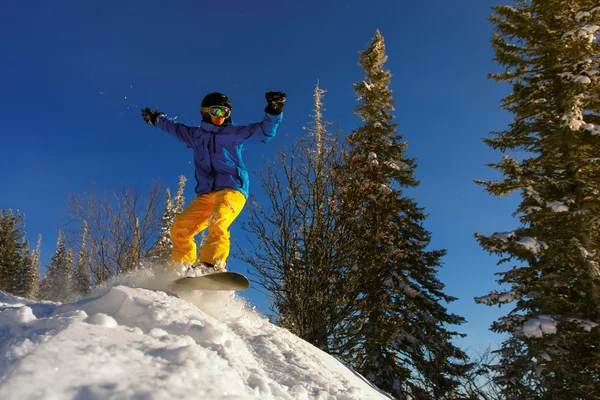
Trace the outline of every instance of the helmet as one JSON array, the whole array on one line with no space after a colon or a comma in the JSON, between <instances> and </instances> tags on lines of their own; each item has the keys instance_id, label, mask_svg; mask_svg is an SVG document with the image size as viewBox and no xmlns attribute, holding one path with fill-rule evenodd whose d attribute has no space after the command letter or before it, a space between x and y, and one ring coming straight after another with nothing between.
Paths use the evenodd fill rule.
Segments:
<instances>
[{"instance_id":1,"label":"helmet","mask_svg":"<svg viewBox=\"0 0 600 400\"><path fill-rule=\"evenodd\" d=\"M231 111L231 103L227 96L221 93L215 92L216 93L211 93L205 96L201 103L201 107L219 106L223 106L228 107ZM210 116L206 113L203 114L201 110L201 114L204 121L210 122ZM230 115L226 121L231 119Z\"/></svg>"},{"instance_id":2,"label":"helmet","mask_svg":"<svg viewBox=\"0 0 600 400\"><path fill-rule=\"evenodd\" d=\"M208 107L217 105L219 106L223 106L227 107L231 109L231 103L229 99L225 95L221 93L215 92L216 93L211 93L205 96L201 103L201 107Z\"/></svg>"}]
</instances>

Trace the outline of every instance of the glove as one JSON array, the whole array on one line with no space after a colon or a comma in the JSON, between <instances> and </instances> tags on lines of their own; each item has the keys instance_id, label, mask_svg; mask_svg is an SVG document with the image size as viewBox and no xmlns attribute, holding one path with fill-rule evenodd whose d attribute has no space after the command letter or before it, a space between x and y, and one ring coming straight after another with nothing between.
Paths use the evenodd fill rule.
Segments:
<instances>
[{"instance_id":1,"label":"glove","mask_svg":"<svg viewBox=\"0 0 600 400\"><path fill-rule=\"evenodd\" d=\"M265 108L265 113L272 115L278 115L282 113L285 100L286 102L286 94L282 92L267 92L265 95L268 104Z\"/></svg>"},{"instance_id":2,"label":"glove","mask_svg":"<svg viewBox=\"0 0 600 400\"><path fill-rule=\"evenodd\" d=\"M146 108L142 110L142 115L146 123L149 124L156 125L156 120L157 122L158 117L165 115L165 113L158 111L154 111L149 108Z\"/></svg>"}]
</instances>

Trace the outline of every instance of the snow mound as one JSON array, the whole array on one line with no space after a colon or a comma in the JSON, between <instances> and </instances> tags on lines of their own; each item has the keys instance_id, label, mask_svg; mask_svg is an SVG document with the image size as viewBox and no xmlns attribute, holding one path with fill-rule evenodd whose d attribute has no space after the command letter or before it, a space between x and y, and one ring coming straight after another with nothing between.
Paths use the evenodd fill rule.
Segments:
<instances>
[{"instance_id":1,"label":"snow mound","mask_svg":"<svg viewBox=\"0 0 600 400\"><path fill-rule=\"evenodd\" d=\"M92 297L66 304L35 302L0 293L0 399L7 399L211 399L303 399L346 400L387 399L392 398L372 386L359 375L332 357L283 329L275 326L249 308L244 300L232 292L194 292L170 294L162 290L125 286L126 278L105 287Z\"/></svg>"}]
</instances>

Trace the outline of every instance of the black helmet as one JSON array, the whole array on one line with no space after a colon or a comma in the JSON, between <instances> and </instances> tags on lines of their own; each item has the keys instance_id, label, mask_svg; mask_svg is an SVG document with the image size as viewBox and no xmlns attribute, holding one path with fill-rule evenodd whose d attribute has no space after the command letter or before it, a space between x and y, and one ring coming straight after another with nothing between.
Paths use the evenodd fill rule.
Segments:
<instances>
[{"instance_id":1,"label":"black helmet","mask_svg":"<svg viewBox=\"0 0 600 400\"><path fill-rule=\"evenodd\" d=\"M225 95L221 93L215 92L216 93L211 93L205 96L201 103L201 107L219 106L223 106L227 107L231 109L231 103L229 99Z\"/></svg>"},{"instance_id":2,"label":"black helmet","mask_svg":"<svg viewBox=\"0 0 600 400\"><path fill-rule=\"evenodd\" d=\"M207 113L203 113L202 110L203 107L219 106L223 106L228 107L231 111L231 103L227 96L221 93L215 92L216 93L211 93L205 96L201 103L201 115L203 116L203 120L210 122L210 117ZM231 119L230 115L226 121Z\"/></svg>"}]
</instances>

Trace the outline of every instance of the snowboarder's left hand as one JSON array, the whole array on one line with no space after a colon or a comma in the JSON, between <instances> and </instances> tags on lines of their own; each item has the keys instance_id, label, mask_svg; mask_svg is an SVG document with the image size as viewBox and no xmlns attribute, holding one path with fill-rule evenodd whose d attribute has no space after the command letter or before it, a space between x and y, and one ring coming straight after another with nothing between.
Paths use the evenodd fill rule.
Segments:
<instances>
[{"instance_id":1,"label":"snowboarder's left hand","mask_svg":"<svg viewBox=\"0 0 600 400\"><path fill-rule=\"evenodd\" d=\"M267 92L265 95L268 104L265 108L265 113L272 115L278 115L282 113L285 101L286 101L286 94L283 92Z\"/></svg>"},{"instance_id":2,"label":"snowboarder's left hand","mask_svg":"<svg viewBox=\"0 0 600 400\"><path fill-rule=\"evenodd\" d=\"M165 113L158 111L154 111L149 108L145 108L141 111L143 117L147 124L151 124L156 125L156 122L159 116L165 115Z\"/></svg>"}]
</instances>

